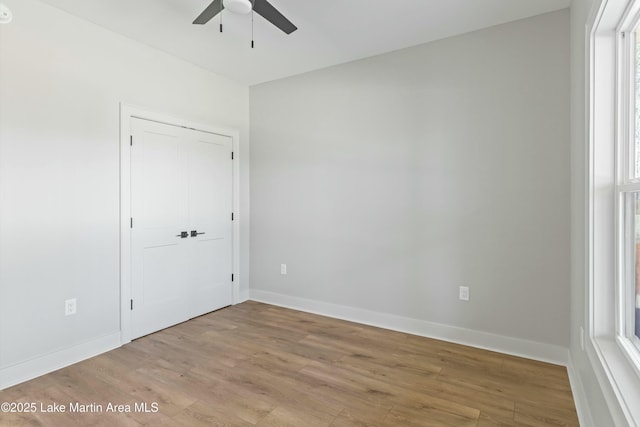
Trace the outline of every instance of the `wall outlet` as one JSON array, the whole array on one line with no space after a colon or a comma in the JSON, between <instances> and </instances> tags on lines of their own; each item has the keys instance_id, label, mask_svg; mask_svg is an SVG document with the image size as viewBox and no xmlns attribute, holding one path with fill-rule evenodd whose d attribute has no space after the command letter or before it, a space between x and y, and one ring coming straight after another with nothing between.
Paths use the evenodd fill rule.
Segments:
<instances>
[{"instance_id":1,"label":"wall outlet","mask_svg":"<svg viewBox=\"0 0 640 427\"><path fill-rule=\"evenodd\" d=\"M76 298L71 299L65 300L65 316L73 315L76 314L77 306L77 302Z\"/></svg>"},{"instance_id":2,"label":"wall outlet","mask_svg":"<svg viewBox=\"0 0 640 427\"><path fill-rule=\"evenodd\" d=\"M281 264L280 269L280 274L282 275L286 275L287 273L287 268L286 264Z\"/></svg>"},{"instance_id":3,"label":"wall outlet","mask_svg":"<svg viewBox=\"0 0 640 427\"><path fill-rule=\"evenodd\" d=\"M584 329L581 325L580 330L580 340L581 350L583 351L585 350L584 333Z\"/></svg>"},{"instance_id":4,"label":"wall outlet","mask_svg":"<svg viewBox=\"0 0 640 427\"><path fill-rule=\"evenodd\" d=\"M469 287L464 286L460 286L459 289L459 299L463 301L469 301Z\"/></svg>"}]
</instances>

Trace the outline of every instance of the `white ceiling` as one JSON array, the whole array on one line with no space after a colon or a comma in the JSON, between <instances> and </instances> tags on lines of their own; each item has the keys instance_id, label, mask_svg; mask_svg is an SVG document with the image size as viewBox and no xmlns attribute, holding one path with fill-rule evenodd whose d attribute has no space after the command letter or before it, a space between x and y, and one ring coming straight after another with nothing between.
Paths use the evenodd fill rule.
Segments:
<instances>
[{"instance_id":1,"label":"white ceiling","mask_svg":"<svg viewBox=\"0 0 640 427\"><path fill-rule=\"evenodd\" d=\"M219 33L219 16L203 26L190 24L212 0L40 0L108 29L161 50L241 83L251 85L395 50L568 7L571 0L324 0L318 1L268 0L275 7L299 28L288 36L256 14L254 21L255 48L251 49L251 15L235 15L227 10L222 13L224 33Z\"/></svg>"}]
</instances>

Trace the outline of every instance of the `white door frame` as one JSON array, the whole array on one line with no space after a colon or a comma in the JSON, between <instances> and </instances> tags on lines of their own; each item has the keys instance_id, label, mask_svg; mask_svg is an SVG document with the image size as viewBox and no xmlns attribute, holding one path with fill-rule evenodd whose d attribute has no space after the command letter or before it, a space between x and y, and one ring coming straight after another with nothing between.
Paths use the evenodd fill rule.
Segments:
<instances>
[{"instance_id":1,"label":"white door frame","mask_svg":"<svg viewBox=\"0 0 640 427\"><path fill-rule=\"evenodd\" d=\"M131 186L130 118L136 118L223 135L232 138L232 150L234 154L232 184L234 220L232 226L232 271L235 277L232 283L233 299L233 304L237 304L240 300L239 291L239 231L240 227L239 220L239 130L226 128L215 125L198 123L149 110L142 107L121 103L120 108L120 294L121 344L125 344L131 341L131 231L130 223L131 215Z\"/></svg>"}]
</instances>

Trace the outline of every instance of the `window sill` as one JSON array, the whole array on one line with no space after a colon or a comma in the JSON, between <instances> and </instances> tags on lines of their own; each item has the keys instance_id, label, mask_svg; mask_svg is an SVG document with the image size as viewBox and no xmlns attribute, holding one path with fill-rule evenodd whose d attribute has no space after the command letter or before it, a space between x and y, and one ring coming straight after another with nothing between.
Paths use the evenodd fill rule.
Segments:
<instances>
[{"instance_id":1,"label":"window sill","mask_svg":"<svg viewBox=\"0 0 640 427\"><path fill-rule=\"evenodd\" d=\"M620 345L612 337L598 337L591 340L592 346L588 346L587 353L595 369L601 382L607 382L603 386L608 405L616 422L624 421L631 426L640 426L640 388L640 375ZM610 390L613 394L605 392L605 390Z\"/></svg>"}]
</instances>

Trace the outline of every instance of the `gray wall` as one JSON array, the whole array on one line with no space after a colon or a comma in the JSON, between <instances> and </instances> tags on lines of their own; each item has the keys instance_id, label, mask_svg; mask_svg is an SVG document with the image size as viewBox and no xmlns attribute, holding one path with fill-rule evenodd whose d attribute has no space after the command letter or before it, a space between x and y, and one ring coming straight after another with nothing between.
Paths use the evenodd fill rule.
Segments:
<instances>
[{"instance_id":1,"label":"gray wall","mask_svg":"<svg viewBox=\"0 0 640 427\"><path fill-rule=\"evenodd\" d=\"M74 355L74 348L120 332L119 223L119 103L124 102L193 121L237 128L241 133L241 154L247 153L242 165L243 213L248 206L248 146L249 92L247 88L33 0L3 0L14 12L12 24L0 26L0 389L2 385L3 369L62 353L56 363L65 363L65 355ZM246 280L248 273L248 233L248 228L243 233L244 262L240 277ZM64 317L64 300L77 297L77 316ZM27 377L35 373L28 367L21 371ZM44 369L52 367L45 361L39 366Z\"/></svg>"},{"instance_id":2,"label":"gray wall","mask_svg":"<svg viewBox=\"0 0 640 427\"><path fill-rule=\"evenodd\" d=\"M569 178L569 12L564 10L250 88L251 134L251 289L343 305L566 347L569 343ZM458 300L458 286L470 286L471 300L465 303ZM279 275L279 264L288 264L288 276Z\"/></svg>"}]
</instances>

